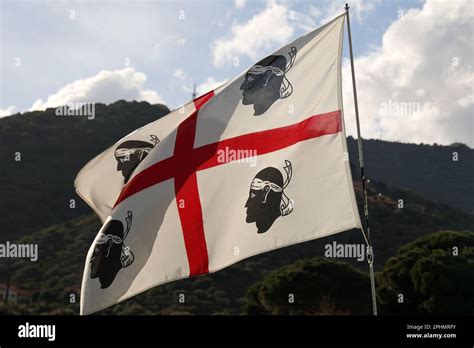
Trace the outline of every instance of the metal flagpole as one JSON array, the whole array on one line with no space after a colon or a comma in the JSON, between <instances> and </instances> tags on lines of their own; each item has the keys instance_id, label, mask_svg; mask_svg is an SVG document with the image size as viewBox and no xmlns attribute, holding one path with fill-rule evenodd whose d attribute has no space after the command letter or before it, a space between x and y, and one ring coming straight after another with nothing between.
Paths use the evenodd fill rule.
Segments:
<instances>
[{"instance_id":1,"label":"metal flagpole","mask_svg":"<svg viewBox=\"0 0 474 348\"><path fill-rule=\"evenodd\" d=\"M371 287L373 314L377 316L377 310L375 286L374 269L373 265L374 255L370 237L370 232L368 208L366 184L366 179L364 167L364 163L362 143L360 128L358 105L355 76L354 67L352 44L350 23L349 14L349 7L346 2L345 9L347 19L348 35L350 58L352 78L354 100L356 120L358 141L358 151L362 185L364 200L364 212L367 235L366 238L367 244L367 258L369 266ZM364 232L362 226L362 234Z\"/></svg>"}]
</instances>

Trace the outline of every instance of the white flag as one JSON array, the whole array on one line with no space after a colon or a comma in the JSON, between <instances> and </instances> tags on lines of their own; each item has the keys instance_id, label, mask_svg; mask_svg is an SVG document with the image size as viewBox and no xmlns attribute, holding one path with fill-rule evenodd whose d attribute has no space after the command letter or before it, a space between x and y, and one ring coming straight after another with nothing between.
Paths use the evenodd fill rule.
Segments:
<instances>
[{"instance_id":1,"label":"white flag","mask_svg":"<svg viewBox=\"0 0 474 348\"><path fill-rule=\"evenodd\" d=\"M361 226L349 165L342 113L341 80L341 62L344 14L326 25L298 39L258 62L224 86L198 110L194 112L160 141L139 164L124 187L88 253L83 279L81 299L81 314L87 314L105 308L160 284L183 278L216 271L251 256L293 244L318 238Z\"/></svg>"}]
</instances>

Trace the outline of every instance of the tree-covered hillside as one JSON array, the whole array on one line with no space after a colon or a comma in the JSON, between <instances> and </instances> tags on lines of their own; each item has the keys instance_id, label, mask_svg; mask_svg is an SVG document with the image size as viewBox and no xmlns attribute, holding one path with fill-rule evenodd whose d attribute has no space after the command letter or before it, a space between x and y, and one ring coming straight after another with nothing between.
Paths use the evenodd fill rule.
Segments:
<instances>
[{"instance_id":1,"label":"tree-covered hillside","mask_svg":"<svg viewBox=\"0 0 474 348\"><path fill-rule=\"evenodd\" d=\"M364 140L364 156L367 173L369 177L394 187L409 189L434 201L448 204L461 209L472 214L474 213L474 150L462 144L454 144L447 146L420 144L407 144L377 140ZM351 159L357 163L357 140L348 137L348 146Z\"/></svg>"},{"instance_id":2,"label":"tree-covered hillside","mask_svg":"<svg viewBox=\"0 0 474 348\"><path fill-rule=\"evenodd\" d=\"M381 315L394 314L474 314L474 232L441 231L421 237L399 249L396 254L385 263L384 267L376 276L376 287L378 310ZM245 310L248 314L281 314L326 315L363 314L368 315L372 313L370 284L368 275L357 270L346 263L326 258L306 258L285 266L269 274L248 289Z\"/></svg>"},{"instance_id":3,"label":"tree-covered hillside","mask_svg":"<svg viewBox=\"0 0 474 348\"><path fill-rule=\"evenodd\" d=\"M73 185L75 176L85 163L130 132L165 115L169 110L165 105L151 105L146 102L131 102L119 101L109 105L96 104L94 119L89 119L84 116L56 116L55 109L30 112L0 119L0 211L2 211L2 228L0 240L6 240L37 232L42 228L91 212L90 208L76 195ZM75 199L76 209L70 209L70 199ZM16 161L17 153L21 155L21 161Z\"/></svg>"}]
</instances>

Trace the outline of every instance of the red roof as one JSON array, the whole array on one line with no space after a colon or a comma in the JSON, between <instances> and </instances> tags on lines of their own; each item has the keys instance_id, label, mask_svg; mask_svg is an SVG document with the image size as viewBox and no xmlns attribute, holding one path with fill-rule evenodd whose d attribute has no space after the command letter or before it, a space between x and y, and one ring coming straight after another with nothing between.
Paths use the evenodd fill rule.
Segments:
<instances>
[{"instance_id":1,"label":"red roof","mask_svg":"<svg viewBox=\"0 0 474 348\"><path fill-rule=\"evenodd\" d=\"M18 295L16 296L26 297L30 297L32 296L32 292L24 290L22 290L13 285L10 285L9 292L10 293L15 293ZM0 283L0 287L2 288L6 288L6 284L2 283Z\"/></svg>"}]
</instances>

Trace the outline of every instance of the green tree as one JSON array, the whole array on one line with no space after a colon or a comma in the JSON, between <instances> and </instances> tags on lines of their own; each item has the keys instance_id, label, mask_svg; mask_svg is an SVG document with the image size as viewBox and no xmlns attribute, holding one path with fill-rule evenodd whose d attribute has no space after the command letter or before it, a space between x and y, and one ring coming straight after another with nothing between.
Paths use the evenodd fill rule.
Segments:
<instances>
[{"instance_id":1,"label":"green tree","mask_svg":"<svg viewBox=\"0 0 474 348\"><path fill-rule=\"evenodd\" d=\"M320 258L313 258L309 259L303 259L269 274L265 278L248 289L245 311L249 314L367 314L371 311L370 300L370 284L368 276L346 263Z\"/></svg>"},{"instance_id":2,"label":"green tree","mask_svg":"<svg viewBox=\"0 0 474 348\"><path fill-rule=\"evenodd\" d=\"M18 304L14 302L8 302L6 305L2 299L0 302L0 315L26 315L31 314L28 310L26 305L22 304Z\"/></svg>"},{"instance_id":3,"label":"green tree","mask_svg":"<svg viewBox=\"0 0 474 348\"><path fill-rule=\"evenodd\" d=\"M396 255L387 261L382 272L378 277L378 286L377 293L382 313L405 314L474 314L474 232L460 232L442 231L425 236L400 248ZM399 303L400 295L403 295L403 302Z\"/></svg>"}]
</instances>

